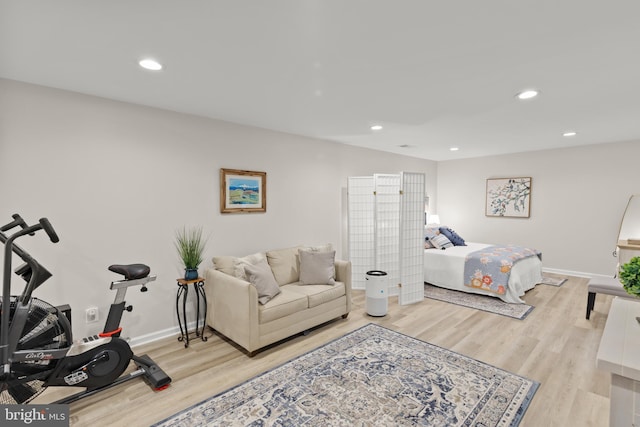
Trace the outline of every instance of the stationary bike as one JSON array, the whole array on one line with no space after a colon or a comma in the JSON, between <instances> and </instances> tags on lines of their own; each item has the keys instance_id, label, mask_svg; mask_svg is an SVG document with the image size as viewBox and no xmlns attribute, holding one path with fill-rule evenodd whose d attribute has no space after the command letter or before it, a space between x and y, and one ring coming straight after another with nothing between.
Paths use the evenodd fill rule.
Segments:
<instances>
[{"instance_id":1,"label":"stationary bike","mask_svg":"<svg viewBox=\"0 0 640 427\"><path fill-rule=\"evenodd\" d=\"M13 243L17 238L44 230L53 243L59 242L58 236L48 220L44 217L36 224L30 226L16 213L12 222L0 227L0 242L4 244L4 270L0 317L0 404L27 404L49 386L68 386L85 387L85 390L53 403L70 403L134 378L141 376L156 390L161 390L169 386L171 379L147 355L135 356L127 342L119 336L121 332L120 322L124 310L131 311L131 306L125 307L125 293L129 286L141 286L141 291L147 291L146 284L155 280L156 276L149 276L150 268L143 264L111 265L108 270L124 276L123 280L111 282L111 289L117 291L102 333L73 342L71 327L71 308L67 305L55 307L44 301L32 297L32 293L50 277L51 273L22 248ZM11 297L11 265L13 252L25 262L14 271L25 280L26 284L22 294ZM126 375L122 375L133 359L137 369ZM10 236L4 233L14 228L21 228Z\"/></svg>"}]
</instances>

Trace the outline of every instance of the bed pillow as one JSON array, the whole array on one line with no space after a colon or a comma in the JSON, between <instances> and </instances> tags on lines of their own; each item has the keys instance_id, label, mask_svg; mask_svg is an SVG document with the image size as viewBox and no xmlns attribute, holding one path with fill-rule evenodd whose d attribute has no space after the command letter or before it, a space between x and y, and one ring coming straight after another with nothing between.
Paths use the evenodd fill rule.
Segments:
<instances>
[{"instance_id":1,"label":"bed pillow","mask_svg":"<svg viewBox=\"0 0 640 427\"><path fill-rule=\"evenodd\" d=\"M457 233L450 228L446 227L440 227L439 231L449 239L453 245L458 246L466 246L464 239L460 237Z\"/></svg>"},{"instance_id":2,"label":"bed pillow","mask_svg":"<svg viewBox=\"0 0 640 427\"><path fill-rule=\"evenodd\" d=\"M249 264L244 266L245 273L248 280L256 289L258 293L258 300L260 304L265 304L274 297L281 292L278 284L275 279L271 269L266 259L263 259L253 265Z\"/></svg>"},{"instance_id":3,"label":"bed pillow","mask_svg":"<svg viewBox=\"0 0 640 427\"><path fill-rule=\"evenodd\" d=\"M425 239L429 239L439 234L439 227L427 226L425 228L425 234L424 232Z\"/></svg>"},{"instance_id":4,"label":"bed pillow","mask_svg":"<svg viewBox=\"0 0 640 427\"><path fill-rule=\"evenodd\" d=\"M437 248L440 249L445 249L454 246L450 240L443 234L439 234L428 240Z\"/></svg>"},{"instance_id":5,"label":"bed pillow","mask_svg":"<svg viewBox=\"0 0 640 427\"><path fill-rule=\"evenodd\" d=\"M335 285L335 251L319 252L315 251L299 250L300 260L300 283L304 285L323 284Z\"/></svg>"}]
</instances>

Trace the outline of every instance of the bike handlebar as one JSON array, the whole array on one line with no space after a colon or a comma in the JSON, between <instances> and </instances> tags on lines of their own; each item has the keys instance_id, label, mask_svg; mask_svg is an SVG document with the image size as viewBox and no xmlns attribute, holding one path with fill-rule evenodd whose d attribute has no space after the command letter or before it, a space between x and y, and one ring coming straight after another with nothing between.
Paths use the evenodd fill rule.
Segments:
<instances>
[{"instance_id":1,"label":"bike handlebar","mask_svg":"<svg viewBox=\"0 0 640 427\"><path fill-rule=\"evenodd\" d=\"M59 242L59 238L53 227L47 218L41 218L39 221L40 224L49 237L51 241L51 242L55 243Z\"/></svg>"},{"instance_id":2,"label":"bike handlebar","mask_svg":"<svg viewBox=\"0 0 640 427\"><path fill-rule=\"evenodd\" d=\"M23 292L18 299L18 303L30 300L32 292L50 277L51 273L25 251L13 243L16 239L27 234L34 235L36 231L44 229L53 243L59 242L59 238L47 218L41 218L37 224L29 226L18 214L14 214L12 222L0 227L0 243L4 244L4 266L2 288L2 297L0 315L0 361L3 371L0 376L7 374L9 367L9 355L15 350L16 343L9 342L13 330L20 330L21 326L9 325L10 318L11 284L11 275L12 253L16 254L25 261L26 265L19 268L17 272L27 283ZM18 226L22 229L8 236L3 233Z\"/></svg>"},{"instance_id":3,"label":"bike handlebar","mask_svg":"<svg viewBox=\"0 0 640 427\"><path fill-rule=\"evenodd\" d=\"M13 216L12 214L13 221L1 227L0 228L0 232L4 232L9 230L14 227L19 226L23 229L27 227L26 223L19 214L14 214Z\"/></svg>"}]
</instances>

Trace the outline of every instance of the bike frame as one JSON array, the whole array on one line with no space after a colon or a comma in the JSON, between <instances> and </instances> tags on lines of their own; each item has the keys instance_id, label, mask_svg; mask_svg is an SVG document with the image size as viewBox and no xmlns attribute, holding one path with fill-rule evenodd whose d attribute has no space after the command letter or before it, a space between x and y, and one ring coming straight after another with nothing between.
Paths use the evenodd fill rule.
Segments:
<instances>
[{"instance_id":1,"label":"bike frame","mask_svg":"<svg viewBox=\"0 0 640 427\"><path fill-rule=\"evenodd\" d=\"M88 342L81 340L74 343L70 323L64 315L58 316L69 332L70 346L61 349L45 350L16 350L20 338L20 334L24 327L32 304L31 296L34 290L47 280L52 274L48 271L24 250L14 243L17 238L28 234L34 235L36 231L44 229L54 243L58 242L58 237L46 218L41 219L39 223L29 227L18 214L13 216L14 221L0 228L0 242L5 244L4 261L4 272L2 292L2 312L0 332L0 363L2 367L2 372L6 375L10 373L10 361L17 362L39 360L43 361L61 359L70 356L78 355L111 341L113 337L118 337L121 331L120 324L124 310L126 291L128 287L138 285L143 286L148 282L156 280L156 276L148 276L140 279L115 281L111 283L111 289L117 291L115 299L110 308L103 332ZM9 328L11 298L11 280L12 256L13 252L26 263L15 271L27 282L21 295L17 297L15 311ZM4 233L18 226L23 229L7 237Z\"/></svg>"}]
</instances>

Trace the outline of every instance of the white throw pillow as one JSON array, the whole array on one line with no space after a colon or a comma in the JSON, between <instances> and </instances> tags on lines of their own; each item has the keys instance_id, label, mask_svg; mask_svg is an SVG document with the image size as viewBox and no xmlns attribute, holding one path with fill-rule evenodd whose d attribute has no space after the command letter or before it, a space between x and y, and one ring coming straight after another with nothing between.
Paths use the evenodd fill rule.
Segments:
<instances>
[{"instance_id":1,"label":"white throw pillow","mask_svg":"<svg viewBox=\"0 0 640 427\"><path fill-rule=\"evenodd\" d=\"M245 272L244 267L248 265L254 265L263 260L267 261L265 253L261 252L240 258L236 258L233 260L234 268L234 276L243 280L248 280Z\"/></svg>"},{"instance_id":2,"label":"white throw pillow","mask_svg":"<svg viewBox=\"0 0 640 427\"><path fill-rule=\"evenodd\" d=\"M322 252L299 250L300 262L300 283L305 285L314 284L324 284L335 285L335 251Z\"/></svg>"},{"instance_id":3,"label":"white throw pillow","mask_svg":"<svg viewBox=\"0 0 640 427\"><path fill-rule=\"evenodd\" d=\"M260 304L265 304L274 297L281 292L278 283L277 283L266 259L263 259L254 265L245 265L244 268L247 279L256 289L258 293L258 300Z\"/></svg>"},{"instance_id":4,"label":"white throw pillow","mask_svg":"<svg viewBox=\"0 0 640 427\"><path fill-rule=\"evenodd\" d=\"M300 248L300 250L304 250L312 252L329 252L333 250L333 247L331 243L326 243L328 244L315 246L310 246L302 248Z\"/></svg>"}]
</instances>

